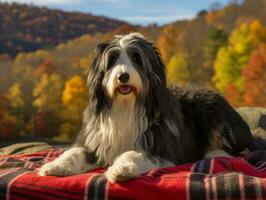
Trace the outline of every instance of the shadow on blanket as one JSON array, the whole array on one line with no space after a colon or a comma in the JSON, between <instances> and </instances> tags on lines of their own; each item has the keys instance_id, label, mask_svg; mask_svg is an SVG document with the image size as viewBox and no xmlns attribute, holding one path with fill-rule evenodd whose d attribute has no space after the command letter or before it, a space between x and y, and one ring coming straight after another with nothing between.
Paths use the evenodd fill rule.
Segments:
<instances>
[{"instance_id":1,"label":"shadow on blanket","mask_svg":"<svg viewBox=\"0 0 266 200\"><path fill-rule=\"evenodd\" d=\"M20 154L5 156L0 156L0 199L14 199L18 200L33 199L69 200L88 199L154 199L189 199L193 200L206 199L266 199L266 151L259 151L248 154L240 158L221 158L202 160L195 163L185 164L174 167L155 170L133 180L127 182L111 184L102 176L104 169L100 169L94 170L85 174L67 177L56 177L50 176L42 177L37 175L36 171L41 165L54 159L62 153L63 149L49 147L39 152L28 154Z\"/></svg>"}]
</instances>

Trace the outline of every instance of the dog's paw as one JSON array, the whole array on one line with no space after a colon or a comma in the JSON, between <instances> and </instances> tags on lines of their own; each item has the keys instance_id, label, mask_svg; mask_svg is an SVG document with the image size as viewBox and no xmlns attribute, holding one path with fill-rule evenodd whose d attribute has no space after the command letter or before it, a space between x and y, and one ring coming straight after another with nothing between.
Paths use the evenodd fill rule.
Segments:
<instances>
[{"instance_id":1,"label":"dog's paw","mask_svg":"<svg viewBox=\"0 0 266 200\"><path fill-rule=\"evenodd\" d=\"M121 166L113 166L109 167L107 171L104 174L108 181L112 183L126 181L138 176L142 175L137 173L136 172L131 166L123 165Z\"/></svg>"},{"instance_id":2,"label":"dog's paw","mask_svg":"<svg viewBox=\"0 0 266 200\"><path fill-rule=\"evenodd\" d=\"M75 170L74 170L72 165L71 165L66 162L49 162L44 165L39 169L38 174L41 176L51 175L52 176L70 176L76 174Z\"/></svg>"}]
</instances>

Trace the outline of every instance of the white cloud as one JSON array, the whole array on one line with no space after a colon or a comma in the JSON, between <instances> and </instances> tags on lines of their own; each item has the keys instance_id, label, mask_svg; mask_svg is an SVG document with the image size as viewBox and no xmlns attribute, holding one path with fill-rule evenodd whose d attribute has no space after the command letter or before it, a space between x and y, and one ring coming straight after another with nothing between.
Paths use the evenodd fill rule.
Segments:
<instances>
[{"instance_id":1,"label":"white cloud","mask_svg":"<svg viewBox=\"0 0 266 200\"><path fill-rule=\"evenodd\" d=\"M0 0L0 2L6 2L10 3L14 2L21 3L31 4L38 5L64 5L62 4L67 5L79 5L83 3L85 1L83 0Z\"/></svg>"}]
</instances>

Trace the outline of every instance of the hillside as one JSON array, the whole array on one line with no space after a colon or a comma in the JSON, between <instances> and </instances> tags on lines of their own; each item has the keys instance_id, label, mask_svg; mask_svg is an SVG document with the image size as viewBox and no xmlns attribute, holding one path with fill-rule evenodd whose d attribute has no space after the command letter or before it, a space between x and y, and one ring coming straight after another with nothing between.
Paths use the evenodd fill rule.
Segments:
<instances>
[{"instance_id":1,"label":"hillside","mask_svg":"<svg viewBox=\"0 0 266 200\"><path fill-rule=\"evenodd\" d=\"M0 124L4 124L0 128L0 139L26 138L31 137L35 138L48 137L58 140L71 140L79 130L82 111L87 104L87 90L85 81L88 69L95 55L93 49L100 42L112 39L115 34L124 34L135 31L141 32L158 46L167 69L168 83L175 85L193 85L206 87L219 91L234 107L247 106L266 107L266 95L265 91L266 81L266 0L246 0L241 3L232 3L223 8L199 12L198 16L191 20L184 20L162 26L153 26L141 27L124 24L113 30L102 33L86 34L47 48L41 48L32 52L19 52L12 60L5 55L0 56L0 112L2 104L2 116L0 115ZM1 105L1 98L6 99Z\"/></svg>"},{"instance_id":2,"label":"hillside","mask_svg":"<svg viewBox=\"0 0 266 200\"><path fill-rule=\"evenodd\" d=\"M115 29L127 23L117 20L116 20L101 16L95 16L89 13L67 12L38 7L13 3L14 4L0 3L0 54L6 53L13 57L19 52L25 52L34 51L40 48L48 48L50 47L66 41L70 39L78 37L85 34L105 33Z\"/></svg>"}]
</instances>

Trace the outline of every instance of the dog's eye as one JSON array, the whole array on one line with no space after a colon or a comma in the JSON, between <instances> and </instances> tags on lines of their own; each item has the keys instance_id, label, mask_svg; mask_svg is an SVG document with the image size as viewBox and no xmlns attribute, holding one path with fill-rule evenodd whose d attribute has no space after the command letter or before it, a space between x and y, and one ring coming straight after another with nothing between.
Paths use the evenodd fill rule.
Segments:
<instances>
[{"instance_id":1,"label":"dog's eye","mask_svg":"<svg viewBox=\"0 0 266 200\"><path fill-rule=\"evenodd\" d=\"M108 62L108 67L110 67L115 64L115 63L117 60L118 56L114 54L110 56Z\"/></svg>"},{"instance_id":2,"label":"dog's eye","mask_svg":"<svg viewBox=\"0 0 266 200\"><path fill-rule=\"evenodd\" d=\"M131 58L132 62L137 63L140 65L141 65L141 59L139 54L138 53L134 53Z\"/></svg>"}]
</instances>

